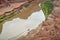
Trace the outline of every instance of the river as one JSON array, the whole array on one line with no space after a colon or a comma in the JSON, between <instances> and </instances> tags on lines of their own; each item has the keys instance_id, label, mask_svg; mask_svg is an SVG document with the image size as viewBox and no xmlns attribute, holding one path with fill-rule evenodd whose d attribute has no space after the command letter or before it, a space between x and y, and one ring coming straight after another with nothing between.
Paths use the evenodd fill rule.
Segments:
<instances>
[{"instance_id":1,"label":"river","mask_svg":"<svg viewBox=\"0 0 60 40\"><path fill-rule=\"evenodd\" d=\"M43 12L40 8L38 4L39 3L33 2L32 3L28 8L23 9L20 13L9 19L0 24L0 28L2 31L0 37L0 38L4 39L3 38L5 39L13 37L18 35L22 33L22 35L25 35L27 33L27 30L31 30L35 28L41 23L43 23L41 22L45 20L45 17ZM25 34L23 33L24 31L25 33Z\"/></svg>"}]
</instances>

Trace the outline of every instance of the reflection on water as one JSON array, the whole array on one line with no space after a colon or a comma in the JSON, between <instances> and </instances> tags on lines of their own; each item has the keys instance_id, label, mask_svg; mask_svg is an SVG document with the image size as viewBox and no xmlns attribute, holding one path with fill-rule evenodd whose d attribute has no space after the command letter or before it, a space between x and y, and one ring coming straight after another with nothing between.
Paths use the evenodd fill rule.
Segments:
<instances>
[{"instance_id":1,"label":"reflection on water","mask_svg":"<svg viewBox=\"0 0 60 40\"><path fill-rule=\"evenodd\" d=\"M26 19L16 18L10 21L8 21L3 24L3 28L2 32L0 36L0 39L5 39L10 38L16 36L20 34L20 37L22 35L26 35L28 31L28 28L30 30L34 29L41 23L43 23L41 22L45 20L45 18L44 14L42 10L35 12L31 14L32 15L27 18L29 19ZM25 33L24 34L24 32L25 32Z\"/></svg>"}]
</instances>

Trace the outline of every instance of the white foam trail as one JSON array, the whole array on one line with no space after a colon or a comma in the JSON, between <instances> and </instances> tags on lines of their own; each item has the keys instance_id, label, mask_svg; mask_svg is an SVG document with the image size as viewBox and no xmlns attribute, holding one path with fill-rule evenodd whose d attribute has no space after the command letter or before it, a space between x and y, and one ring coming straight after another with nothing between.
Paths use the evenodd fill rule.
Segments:
<instances>
[{"instance_id":1,"label":"white foam trail","mask_svg":"<svg viewBox=\"0 0 60 40\"><path fill-rule=\"evenodd\" d=\"M37 28L35 27L39 27L37 26L42 23L44 20L45 22L45 17L43 11L41 10L33 13L32 14L29 18L28 16L28 19L24 19L16 18L10 21L8 21L3 24L3 28L2 32L0 36L0 40L3 40L4 38L4 40L18 35L21 34L22 35L26 35L27 34L27 30L30 29L31 30ZM26 33L23 33L24 32Z\"/></svg>"}]
</instances>

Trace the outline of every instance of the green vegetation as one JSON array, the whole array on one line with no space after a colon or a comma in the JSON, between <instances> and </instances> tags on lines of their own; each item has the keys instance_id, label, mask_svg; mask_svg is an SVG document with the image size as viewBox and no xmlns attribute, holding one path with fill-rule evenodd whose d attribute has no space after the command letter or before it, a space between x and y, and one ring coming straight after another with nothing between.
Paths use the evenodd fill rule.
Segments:
<instances>
[{"instance_id":1,"label":"green vegetation","mask_svg":"<svg viewBox=\"0 0 60 40\"><path fill-rule=\"evenodd\" d=\"M0 23L12 17L18 13L20 12L14 12L16 13L11 13L10 15L0 18ZM26 8L31 4L29 3L27 4L23 7L27 7Z\"/></svg>"},{"instance_id":2,"label":"green vegetation","mask_svg":"<svg viewBox=\"0 0 60 40\"><path fill-rule=\"evenodd\" d=\"M0 23L14 16L20 12L21 11L18 11L10 13L10 15L2 17L1 19L0 17Z\"/></svg>"},{"instance_id":3,"label":"green vegetation","mask_svg":"<svg viewBox=\"0 0 60 40\"><path fill-rule=\"evenodd\" d=\"M28 8L27 7L32 3L29 3L24 6L24 7Z\"/></svg>"},{"instance_id":4,"label":"green vegetation","mask_svg":"<svg viewBox=\"0 0 60 40\"><path fill-rule=\"evenodd\" d=\"M53 9L53 1L55 0L48 0L45 2L41 2L41 7L44 13L46 18L47 18L49 14L50 14Z\"/></svg>"},{"instance_id":5,"label":"green vegetation","mask_svg":"<svg viewBox=\"0 0 60 40\"><path fill-rule=\"evenodd\" d=\"M0 18L0 23L3 22L3 21L8 19L9 18L13 17L13 16L16 14L12 13L11 14L2 18Z\"/></svg>"}]
</instances>

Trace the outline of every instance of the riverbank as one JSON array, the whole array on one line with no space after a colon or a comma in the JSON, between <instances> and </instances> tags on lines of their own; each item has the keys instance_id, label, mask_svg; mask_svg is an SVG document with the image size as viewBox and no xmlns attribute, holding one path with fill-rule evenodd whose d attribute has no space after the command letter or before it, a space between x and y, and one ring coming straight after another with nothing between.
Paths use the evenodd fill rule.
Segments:
<instances>
[{"instance_id":1,"label":"riverbank","mask_svg":"<svg viewBox=\"0 0 60 40\"><path fill-rule=\"evenodd\" d=\"M2 31L3 25L4 23L13 19L18 17L22 19L27 19L31 14L32 13L40 10L40 7L39 7L37 2L35 1L33 1L29 7L24 9L19 13L11 18L1 23L0 24L0 33Z\"/></svg>"}]
</instances>

